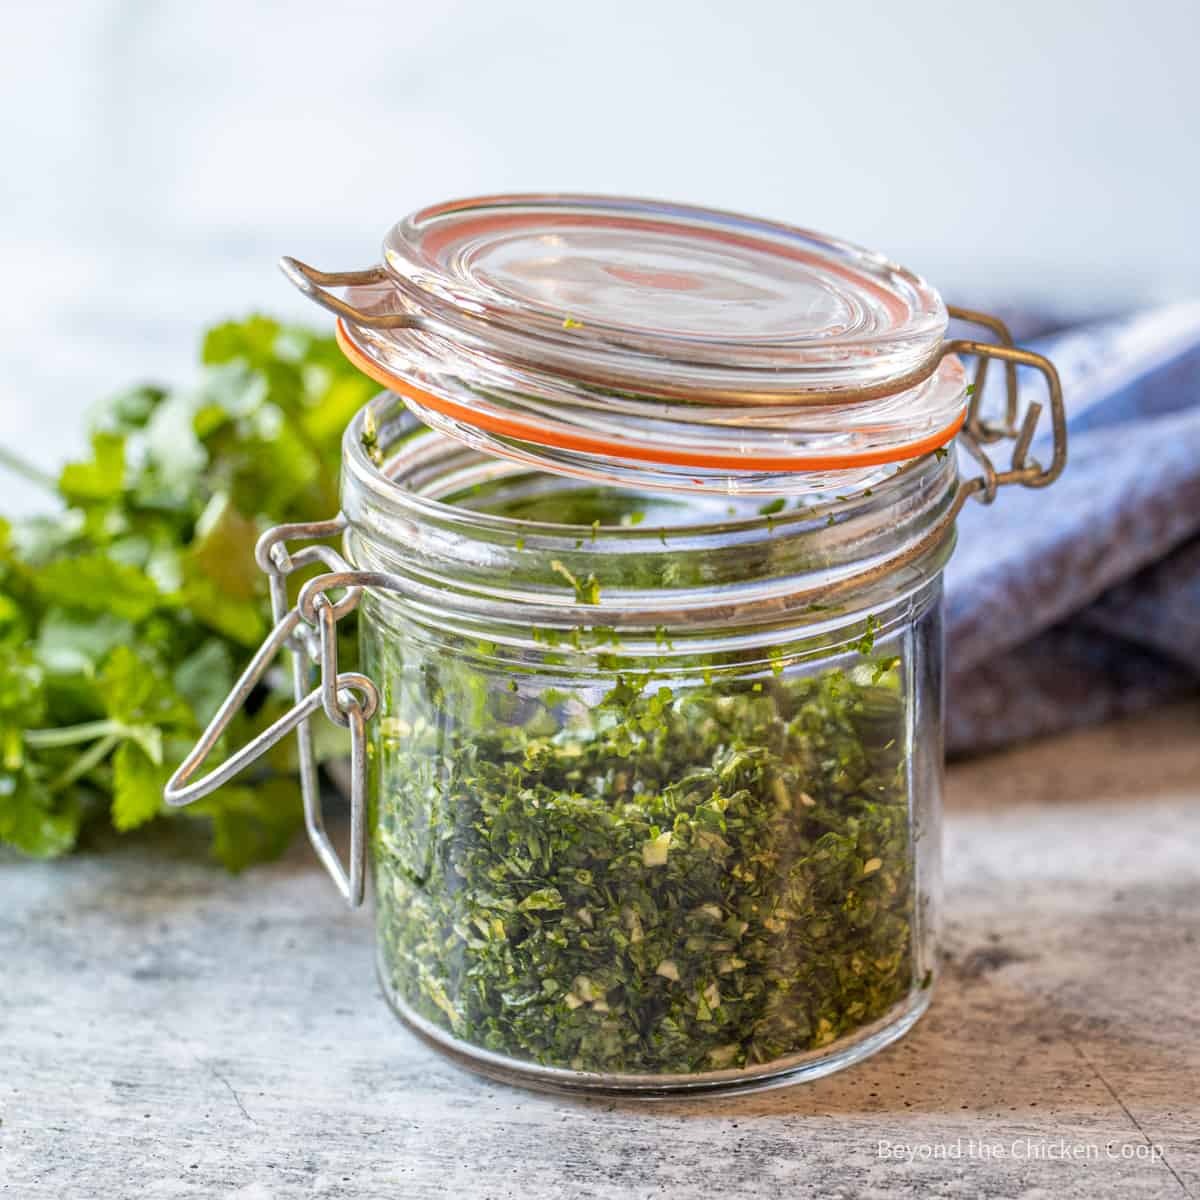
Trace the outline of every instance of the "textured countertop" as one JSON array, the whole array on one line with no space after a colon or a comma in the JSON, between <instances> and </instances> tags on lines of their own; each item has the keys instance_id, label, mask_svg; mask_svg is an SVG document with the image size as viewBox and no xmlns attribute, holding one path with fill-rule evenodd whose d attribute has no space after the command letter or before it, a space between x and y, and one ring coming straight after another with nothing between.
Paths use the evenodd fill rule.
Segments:
<instances>
[{"instance_id":1,"label":"textured countertop","mask_svg":"<svg viewBox=\"0 0 1200 1200\"><path fill-rule=\"evenodd\" d=\"M951 770L946 831L945 969L931 1011L905 1040L856 1068L814 1083L737 1098L684 1102L567 1101L475 1079L425 1048L389 1015L373 977L370 917L347 911L303 845L282 862L233 879L206 864L196 844L172 836L108 847L55 864L0 862L0 1195L26 1197L438 1197L845 1196L1200 1197L1200 704L959 765Z\"/></svg>"}]
</instances>

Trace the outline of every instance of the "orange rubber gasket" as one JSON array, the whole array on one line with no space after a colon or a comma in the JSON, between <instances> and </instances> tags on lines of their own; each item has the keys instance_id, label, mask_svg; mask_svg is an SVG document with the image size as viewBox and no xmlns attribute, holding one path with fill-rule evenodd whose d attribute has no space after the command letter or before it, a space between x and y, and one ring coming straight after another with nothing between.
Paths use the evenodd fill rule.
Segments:
<instances>
[{"instance_id":1,"label":"orange rubber gasket","mask_svg":"<svg viewBox=\"0 0 1200 1200\"><path fill-rule=\"evenodd\" d=\"M372 359L352 340L339 317L336 324L336 338L341 351L356 368L382 386L429 409L468 426L530 444L620 459L643 461L661 465L735 470L780 471L838 470L883 465L917 458L947 444L960 430L965 420L966 410L944 430L910 443L887 449L814 457L727 454L647 448L566 430L551 430L519 419L482 412L424 390L391 373Z\"/></svg>"}]
</instances>

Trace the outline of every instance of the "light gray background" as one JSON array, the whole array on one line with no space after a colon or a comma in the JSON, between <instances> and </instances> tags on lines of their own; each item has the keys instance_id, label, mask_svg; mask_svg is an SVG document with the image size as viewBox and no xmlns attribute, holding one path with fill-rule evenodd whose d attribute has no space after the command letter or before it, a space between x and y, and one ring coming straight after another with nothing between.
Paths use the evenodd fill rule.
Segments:
<instances>
[{"instance_id":1,"label":"light gray background","mask_svg":"<svg viewBox=\"0 0 1200 1200\"><path fill-rule=\"evenodd\" d=\"M1011 294L1095 307L1200 293L1200 248L1195 231L1200 193L1200 6L1192 0L1129 0L816 4L789 2L442 0L432 3L80 0L7 6L0 46L0 256L4 269L0 442L49 465L80 445L79 416L94 398L144 376L186 382L202 325L256 308L306 315L272 264L285 251L333 269L371 264L386 226L409 209L458 194L533 189L626 191L737 208L827 230L883 250L928 275L958 302ZM31 505L24 488L0 477L0 511Z\"/></svg>"}]
</instances>

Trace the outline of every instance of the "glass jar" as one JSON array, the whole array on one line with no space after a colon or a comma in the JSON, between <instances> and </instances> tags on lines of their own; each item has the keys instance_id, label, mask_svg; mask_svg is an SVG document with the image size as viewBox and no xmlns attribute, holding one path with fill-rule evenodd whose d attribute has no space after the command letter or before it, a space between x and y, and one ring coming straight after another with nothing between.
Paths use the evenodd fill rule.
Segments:
<instances>
[{"instance_id":1,"label":"glass jar","mask_svg":"<svg viewBox=\"0 0 1200 1200\"><path fill-rule=\"evenodd\" d=\"M361 446L362 418L346 439L346 554L353 567L405 581L393 590L368 590L359 609L363 668L381 694L371 737L371 829L380 977L393 1007L428 1038L511 1076L607 1087L697 1086L832 1069L897 1037L926 1005L932 978L941 761L941 573L953 536L948 528L898 573L815 602L858 562L919 542L953 504L956 476L950 461L927 457L871 494L764 514L761 500L695 499L603 486L489 457L430 432L388 457L387 487ZM370 413L385 446L413 419L389 397Z\"/></svg>"},{"instance_id":2,"label":"glass jar","mask_svg":"<svg viewBox=\"0 0 1200 1200\"><path fill-rule=\"evenodd\" d=\"M927 1007L936 971L942 747L942 570L953 548L955 515L970 494L989 501L1005 481L1040 487L1062 468L1061 398L1049 363L1002 343L944 342L945 310L929 285L878 257L813 235L723 214L592 198L509 197L426 210L388 235L386 269L330 277L293 263L288 272L339 316L343 349L388 387L346 430L340 515L334 522L269 531L259 557L271 580L277 627L167 793L182 804L214 788L293 728L299 731L309 835L349 900L361 900L368 844L374 883L379 976L392 1007L420 1035L481 1072L541 1087L642 1093L723 1090L820 1075L854 1062L900 1036ZM342 869L322 829L308 723L319 709L352 733L351 866ZM292 648L297 706L274 727L201 780L190 779L279 648ZM1040 408L1018 425L1015 364L1036 366L1049 382L1055 441L1049 469L1028 459ZM1010 382L1005 417L989 424L956 355L1006 361ZM357 606L362 674L338 670L336 622ZM965 482L943 445L958 434L981 461L982 474ZM981 448L1005 435L1017 438L1012 468L997 472ZM327 566L288 607L287 575L317 560ZM341 555L318 541L291 551L289 541L343 535ZM347 300L324 288L349 283Z\"/></svg>"}]
</instances>

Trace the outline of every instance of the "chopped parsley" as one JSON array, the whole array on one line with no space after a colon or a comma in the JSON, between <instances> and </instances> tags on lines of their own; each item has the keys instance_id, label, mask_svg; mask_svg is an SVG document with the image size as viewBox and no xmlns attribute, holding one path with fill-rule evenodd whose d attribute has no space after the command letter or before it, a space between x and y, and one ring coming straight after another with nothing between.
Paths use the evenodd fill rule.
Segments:
<instances>
[{"instance_id":1,"label":"chopped parsley","mask_svg":"<svg viewBox=\"0 0 1200 1200\"><path fill-rule=\"evenodd\" d=\"M599 583L595 575L590 573L585 580L580 580L563 564L555 559L551 564L552 570L568 581L575 590L576 600L580 604L597 605L600 600L600 592Z\"/></svg>"},{"instance_id":2,"label":"chopped parsley","mask_svg":"<svg viewBox=\"0 0 1200 1200\"><path fill-rule=\"evenodd\" d=\"M466 658L404 662L405 643L380 634L367 649L372 674L383 682L388 711L372 751L376 769L374 847L378 931L384 984L399 1004L465 1043L541 1065L608 1073L686 1074L763 1064L828 1044L887 1013L913 989L913 895L900 670L896 658L805 678L783 676L671 688L652 675L617 674L594 693L535 692L525 676L490 675Z\"/></svg>"}]
</instances>

